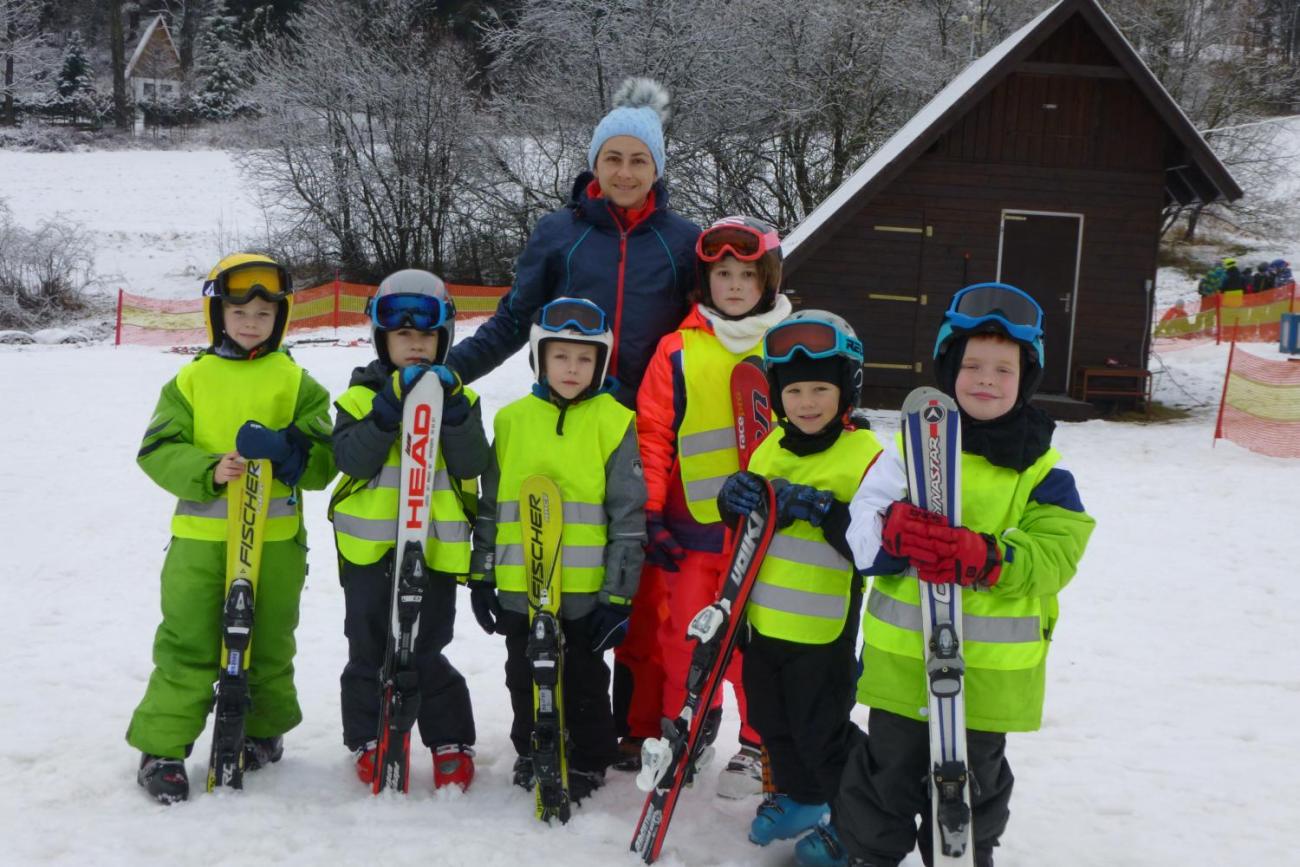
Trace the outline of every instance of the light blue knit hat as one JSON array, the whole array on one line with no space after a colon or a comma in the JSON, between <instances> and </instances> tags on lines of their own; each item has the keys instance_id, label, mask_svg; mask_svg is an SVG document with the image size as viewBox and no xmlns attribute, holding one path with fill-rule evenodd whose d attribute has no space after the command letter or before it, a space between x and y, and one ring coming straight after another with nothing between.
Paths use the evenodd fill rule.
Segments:
<instances>
[{"instance_id":1,"label":"light blue knit hat","mask_svg":"<svg viewBox=\"0 0 1300 867\"><path fill-rule=\"evenodd\" d=\"M613 99L614 108L596 125L589 149L589 166L594 171L600 148L611 138L622 135L632 136L645 143L655 163L658 177L664 174L665 152L662 124L669 118L669 94L660 84L649 78L628 78L621 84Z\"/></svg>"}]
</instances>

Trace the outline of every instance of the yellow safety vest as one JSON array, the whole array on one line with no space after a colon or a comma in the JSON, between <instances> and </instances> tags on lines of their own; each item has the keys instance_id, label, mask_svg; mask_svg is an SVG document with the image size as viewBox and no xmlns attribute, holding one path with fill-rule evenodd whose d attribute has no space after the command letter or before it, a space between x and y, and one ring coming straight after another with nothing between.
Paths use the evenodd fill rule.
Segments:
<instances>
[{"instance_id":1,"label":"yellow safety vest","mask_svg":"<svg viewBox=\"0 0 1300 867\"><path fill-rule=\"evenodd\" d=\"M961 593L963 644L962 651L966 669L966 712L969 727L995 731L1031 730L1039 726L1045 685L1045 666L1050 628L1057 613L1056 596L1009 598L995 588L985 591L968 591ZM863 614L864 670L858 686L859 702L919 719L926 704L922 615L918 579L902 576L875 576ZM1018 526L1032 493L1061 458L1058 451L1051 449L1024 472L994 465L978 455L962 453L961 516L964 527L998 536L1005 528Z\"/></svg>"},{"instance_id":2,"label":"yellow safety vest","mask_svg":"<svg viewBox=\"0 0 1300 867\"><path fill-rule=\"evenodd\" d=\"M740 469L729 386L732 369L749 355L761 355L761 340L745 352L731 353L715 336L699 329L685 329L681 332L682 340L681 360L686 392L686 410L677 434L678 459L686 503L693 518L702 525L721 521L716 498L727 477Z\"/></svg>"},{"instance_id":3,"label":"yellow safety vest","mask_svg":"<svg viewBox=\"0 0 1300 867\"><path fill-rule=\"evenodd\" d=\"M620 404L610 395L605 393L569 406L564 417L564 435L555 434L561 409L549 401L530 395L503 408L494 417L495 449L500 474L497 495L495 578L499 591L525 593L526 584L519 501L520 486L527 477L537 474L548 476L558 485L563 501L562 566L562 594L599 592L604 580L603 556L607 540L607 518L605 508L605 466L635 420L633 412Z\"/></svg>"},{"instance_id":4,"label":"yellow safety vest","mask_svg":"<svg viewBox=\"0 0 1300 867\"><path fill-rule=\"evenodd\" d=\"M245 422L254 420L273 430L283 428L293 422L303 370L284 352L274 352L262 357L249 360L226 359L212 354L204 355L182 368L176 378L177 387L192 409L194 445L201 450L218 456L234 451L236 434ZM179 499L172 521L171 533L178 538L222 542L226 541L227 493L225 486L211 503ZM269 542L292 539L301 525L300 507L288 486L277 479L272 482L265 539Z\"/></svg>"},{"instance_id":5,"label":"yellow safety vest","mask_svg":"<svg viewBox=\"0 0 1300 867\"><path fill-rule=\"evenodd\" d=\"M846 620L855 567L828 543L821 529L805 521L796 521L775 534L760 570L746 611L751 626L764 636L813 645L828 644L841 634ZM869 466L883 449L871 430L857 430L841 434L831 447L820 453L801 457L779 446L785 431L779 426L761 443L751 459L749 470L764 476L832 491L837 501L849 503Z\"/></svg>"},{"instance_id":6,"label":"yellow safety vest","mask_svg":"<svg viewBox=\"0 0 1300 867\"><path fill-rule=\"evenodd\" d=\"M399 435L394 441L378 474L367 481L344 476L332 494L335 539L340 555L351 564L366 565L376 563L396 544L401 465L401 439ZM428 516L428 530L424 547L425 562L430 569L457 575L466 575L469 569L471 526L463 500L463 483L448 473L440 441L434 452L434 476ZM363 385L349 387L336 404L355 418L360 419L370 414L377 392ZM471 402L478 400L473 391L466 387L465 394Z\"/></svg>"}]
</instances>

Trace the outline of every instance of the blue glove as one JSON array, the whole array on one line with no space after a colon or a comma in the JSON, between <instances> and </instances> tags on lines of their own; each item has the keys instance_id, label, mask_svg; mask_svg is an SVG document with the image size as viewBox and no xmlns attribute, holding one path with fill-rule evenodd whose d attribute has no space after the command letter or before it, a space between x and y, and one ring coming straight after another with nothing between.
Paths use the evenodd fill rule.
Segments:
<instances>
[{"instance_id":1,"label":"blue glove","mask_svg":"<svg viewBox=\"0 0 1300 867\"><path fill-rule=\"evenodd\" d=\"M826 490L819 490L807 485L797 484L787 484L777 494L777 510L780 523L784 526L796 520L803 520L815 527L819 526L829 513L835 501L833 492Z\"/></svg>"},{"instance_id":2,"label":"blue glove","mask_svg":"<svg viewBox=\"0 0 1300 867\"><path fill-rule=\"evenodd\" d=\"M311 444L310 440L293 425L277 430L270 429L255 421L247 421L238 431L236 437L236 451L247 460L268 459L272 462L273 476L291 487L295 486L305 469Z\"/></svg>"},{"instance_id":3,"label":"blue glove","mask_svg":"<svg viewBox=\"0 0 1300 867\"><path fill-rule=\"evenodd\" d=\"M450 426L459 426L467 420L470 412L470 403L468 397L464 393L459 375L454 371L443 365L435 365L431 369L441 382L444 390L443 417L441 422Z\"/></svg>"},{"instance_id":4,"label":"blue glove","mask_svg":"<svg viewBox=\"0 0 1300 867\"><path fill-rule=\"evenodd\" d=\"M429 365L415 364L395 370L378 392L372 406L372 415L381 428L389 431L396 430L401 422L405 397L425 373L431 369Z\"/></svg>"},{"instance_id":5,"label":"blue glove","mask_svg":"<svg viewBox=\"0 0 1300 867\"><path fill-rule=\"evenodd\" d=\"M761 503L765 490L763 478L747 471L740 471L728 477L719 493L719 501L729 512L744 518Z\"/></svg>"},{"instance_id":6,"label":"blue glove","mask_svg":"<svg viewBox=\"0 0 1300 867\"><path fill-rule=\"evenodd\" d=\"M666 527L662 513L658 511L647 511L646 518L648 540L645 546L646 559L652 564L668 572L679 572L678 562L685 558L686 552Z\"/></svg>"},{"instance_id":7,"label":"blue glove","mask_svg":"<svg viewBox=\"0 0 1300 867\"><path fill-rule=\"evenodd\" d=\"M599 602L596 607L588 616L591 635L591 651L598 654L619 646L625 638L630 612L629 608L605 602Z\"/></svg>"},{"instance_id":8,"label":"blue glove","mask_svg":"<svg viewBox=\"0 0 1300 867\"><path fill-rule=\"evenodd\" d=\"M476 620L485 633L490 635L495 633L497 623L502 613L494 583L484 576L476 575L471 575L468 582L471 595L471 607Z\"/></svg>"}]
</instances>

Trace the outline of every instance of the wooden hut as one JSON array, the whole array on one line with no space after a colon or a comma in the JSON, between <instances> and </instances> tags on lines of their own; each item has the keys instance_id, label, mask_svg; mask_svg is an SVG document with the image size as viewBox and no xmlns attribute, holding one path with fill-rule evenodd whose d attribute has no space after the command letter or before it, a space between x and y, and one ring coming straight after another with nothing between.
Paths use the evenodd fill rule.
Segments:
<instances>
[{"instance_id":1,"label":"wooden hut","mask_svg":"<svg viewBox=\"0 0 1300 867\"><path fill-rule=\"evenodd\" d=\"M179 99L181 87L181 67L179 54L162 15L155 15L140 38L125 70L126 79L137 107L145 103L168 102Z\"/></svg>"},{"instance_id":2,"label":"wooden hut","mask_svg":"<svg viewBox=\"0 0 1300 867\"><path fill-rule=\"evenodd\" d=\"M1085 375L1117 370L1146 371L1162 209L1167 204L1239 199L1243 192L1182 111L1095 0L1060 0L967 68L939 93L785 239L785 286L800 306L832 309L850 320L866 346L864 404L896 406L909 389L932 382L932 351L942 312L957 289L977 281L1002 280L1030 292L1044 308L1047 356L1043 394L1078 394Z\"/></svg>"}]
</instances>

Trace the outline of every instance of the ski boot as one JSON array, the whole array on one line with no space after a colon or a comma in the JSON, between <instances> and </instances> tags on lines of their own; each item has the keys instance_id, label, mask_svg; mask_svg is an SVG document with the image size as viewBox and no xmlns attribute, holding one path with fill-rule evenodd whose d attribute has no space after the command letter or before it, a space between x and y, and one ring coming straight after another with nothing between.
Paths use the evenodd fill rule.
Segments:
<instances>
[{"instance_id":1,"label":"ski boot","mask_svg":"<svg viewBox=\"0 0 1300 867\"><path fill-rule=\"evenodd\" d=\"M777 794L764 800L758 809L749 832L749 841L764 847L776 839L792 839L828 820L829 808L827 803L805 804L797 802L785 794Z\"/></svg>"},{"instance_id":2,"label":"ski boot","mask_svg":"<svg viewBox=\"0 0 1300 867\"><path fill-rule=\"evenodd\" d=\"M512 771L512 781L514 785L531 792L535 785L535 779L533 762L531 756L521 755L516 758Z\"/></svg>"},{"instance_id":3,"label":"ski boot","mask_svg":"<svg viewBox=\"0 0 1300 867\"><path fill-rule=\"evenodd\" d=\"M473 759L474 753L473 748L454 743L439 746L433 750L434 784L435 790L455 785L462 791L467 790L473 780L475 769Z\"/></svg>"},{"instance_id":4,"label":"ski boot","mask_svg":"<svg viewBox=\"0 0 1300 867\"><path fill-rule=\"evenodd\" d=\"M616 770L630 772L638 772L642 765L641 753L642 745L645 739L640 737L624 736L618 746L619 757L610 765Z\"/></svg>"},{"instance_id":5,"label":"ski boot","mask_svg":"<svg viewBox=\"0 0 1300 867\"><path fill-rule=\"evenodd\" d=\"M796 863L802 867L848 867L849 859L832 824L826 823L815 828L796 843L794 851Z\"/></svg>"},{"instance_id":6,"label":"ski boot","mask_svg":"<svg viewBox=\"0 0 1300 867\"><path fill-rule=\"evenodd\" d=\"M283 754L283 736L275 736L268 738L262 738L246 737L244 743L244 771L255 771L279 761Z\"/></svg>"},{"instance_id":7,"label":"ski boot","mask_svg":"<svg viewBox=\"0 0 1300 867\"><path fill-rule=\"evenodd\" d=\"M143 753L137 775L137 783L146 790L150 796L160 803L169 805L189 798L189 782L184 760L160 757Z\"/></svg>"},{"instance_id":8,"label":"ski boot","mask_svg":"<svg viewBox=\"0 0 1300 867\"><path fill-rule=\"evenodd\" d=\"M377 741L371 741L352 751L352 755L357 776L360 781L368 786L373 786L377 753Z\"/></svg>"},{"instance_id":9,"label":"ski boot","mask_svg":"<svg viewBox=\"0 0 1300 867\"><path fill-rule=\"evenodd\" d=\"M719 774L717 793L719 797L736 800L763 794L763 771L761 751L758 747L742 745L736 754L731 757L723 771Z\"/></svg>"},{"instance_id":10,"label":"ski boot","mask_svg":"<svg viewBox=\"0 0 1300 867\"><path fill-rule=\"evenodd\" d=\"M605 771L581 771L570 768L568 772L569 794L570 802L579 803L590 796L605 783Z\"/></svg>"}]
</instances>

